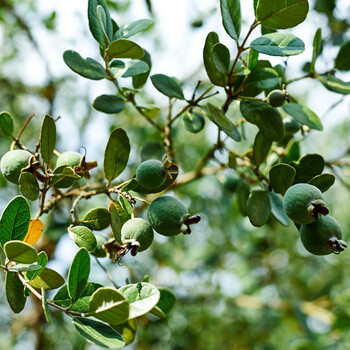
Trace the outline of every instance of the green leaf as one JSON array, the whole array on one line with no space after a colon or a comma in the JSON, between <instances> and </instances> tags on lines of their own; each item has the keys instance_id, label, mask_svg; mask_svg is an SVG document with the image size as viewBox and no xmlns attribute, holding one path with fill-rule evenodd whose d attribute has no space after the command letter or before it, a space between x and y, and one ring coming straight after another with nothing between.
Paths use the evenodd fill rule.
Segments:
<instances>
[{"instance_id":1,"label":"green leaf","mask_svg":"<svg viewBox=\"0 0 350 350\"><path fill-rule=\"evenodd\" d=\"M7 112L6 113L5 111L0 113L0 128L2 132L5 136L10 136L13 134L14 130L14 125L12 116Z\"/></svg>"},{"instance_id":2,"label":"green leaf","mask_svg":"<svg viewBox=\"0 0 350 350\"><path fill-rule=\"evenodd\" d=\"M151 313L159 317L164 318L171 310L174 306L176 302L176 298L172 291L170 289L163 287L158 287L158 289L160 293L160 298L157 304L151 311Z\"/></svg>"},{"instance_id":3,"label":"green leaf","mask_svg":"<svg viewBox=\"0 0 350 350\"><path fill-rule=\"evenodd\" d=\"M320 54L322 50L322 29L320 28L318 28L315 34L313 41L313 49L312 58L310 64L310 72L314 72L315 70L315 65L317 58Z\"/></svg>"},{"instance_id":4,"label":"green leaf","mask_svg":"<svg viewBox=\"0 0 350 350\"><path fill-rule=\"evenodd\" d=\"M73 71L83 77L93 80L100 80L108 77L104 67L98 62L91 58L87 58L85 59L81 57L79 53L78 53L73 50L68 50L63 53L63 59L67 66Z\"/></svg>"},{"instance_id":5,"label":"green leaf","mask_svg":"<svg viewBox=\"0 0 350 350\"><path fill-rule=\"evenodd\" d=\"M93 107L97 110L108 114L112 114L121 112L124 108L125 104L123 99L115 95L108 95L104 94L99 96L92 102Z\"/></svg>"},{"instance_id":6,"label":"green leaf","mask_svg":"<svg viewBox=\"0 0 350 350\"><path fill-rule=\"evenodd\" d=\"M297 55L301 53L305 50L305 45L302 40L292 34L288 33L284 33L276 32L277 33L266 34L252 41L251 48L257 52L272 56L288 56Z\"/></svg>"},{"instance_id":7,"label":"green leaf","mask_svg":"<svg viewBox=\"0 0 350 350\"><path fill-rule=\"evenodd\" d=\"M120 349L125 346L125 342L122 336L118 332L108 325L91 319L80 317L73 317L72 320L74 325L76 329L84 338L93 343L101 347L108 348L116 349Z\"/></svg>"},{"instance_id":8,"label":"green leaf","mask_svg":"<svg viewBox=\"0 0 350 350\"><path fill-rule=\"evenodd\" d=\"M266 158L268 154L272 144L272 141L268 139L259 131L256 136L255 139L253 147L253 158L255 165L259 168L260 164L265 161Z\"/></svg>"},{"instance_id":9,"label":"green leaf","mask_svg":"<svg viewBox=\"0 0 350 350\"><path fill-rule=\"evenodd\" d=\"M110 41L112 41L113 31L113 25L110 16L108 8L104 0L88 0L88 13L89 27L92 34L95 39L100 45L102 48L106 48L106 45L104 35L104 31ZM105 26L102 30L98 17L97 10L98 4L102 7L104 11L105 21Z\"/></svg>"},{"instance_id":10,"label":"green leaf","mask_svg":"<svg viewBox=\"0 0 350 350\"><path fill-rule=\"evenodd\" d=\"M323 130L323 127L321 122L318 116L312 111L307 107L303 105L295 103L289 103L283 106L284 111L290 115L298 122L311 128L312 129L319 130Z\"/></svg>"},{"instance_id":11,"label":"green leaf","mask_svg":"<svg viewBox=\"0 0 350 350\"><path fill-rule=\"evenodd\" d=\"M39 198L40 190L38 182L35 176L30 172L22 172L19 178L19 189L23 196L32 201L34 201Z\"/></svg>"},{"instance_id":12,"label":"green leaf","mask_svg":"<svg viewBox=\"0 0 350 350\"><path fill-rule=\"evenodd\" d=\"M132 214L134 212L134 208L133 206L128 199L121 195L119 195L118 198L119 203L124 212L128 214Z\"/></svg>"},{"instance_id":13,"label":"green leaf","mask_svg":"<svg viewBox=\"0 0 350 350\"><path fill-rule=\"evenodd\" d=\"M91 298L89 306L89 311L93 313L93 316L107 323L114 324L114 325L124 323L129 317L129 303L125 296L122 293L115 289L106 287L103 287L94 292Z\"/></svg>"},{"instance_id":14,"label":"green leaf","mask_svg":"<svg viewBox=\"0 0 350 350\"><path fill-rule=\"evenodd\" d=\"M38 253L36 249L32 246L29 244L22 241L17 240L13 240L6 243L5 244L3 248L6 255L9 260L12 261L26 264L30 264L36 262L38 257Z\"/></svg>"},{"instance_id":15,"label":"green leaf","mask_svg":"<svg viewBox=\"0 0 350 350\"><path fill-rule=\"evenodd\" d=\"M21 196L17 196L10 201L5 209L2 214L0 221L0 242L3 247L5 243L12 240L23 240L26 235L29 226L30 218L30 209L28 204L26 200Z\"/></svg>"},{"instance_id":16,"label":"green leaf","mask_svg":"<svg viewBox=\"0 0 350 350\"><path fill-rule=\"evenodd\" d=\"M69 296L73 304L77 300L82 293L87 283L90 272L90 257L88 251L84 248L80 248L76 254L72 262L68 273L67 282Z\"/></svg>"},{"instance_id":17,"label":"green leaf","mask_svg":"<svg viewBox=\"0 0 350 350\"><path fill-rule=\"evenodd\" d=\"M291 166L287 164L283 163L280 163L275 165L270 169L269 176L271 184L272 187L275 192L278 193L284 194L287 190L293 183L294 179L296 175L296 170Z\"/></svg>"},{"instance_id":18,"label":"green leaf","mask_svg":"<svg viewBox=\"0 0 350 350\"><path fill-rule=\"evenodd\" d=\"M83 248L83 247L87 249L88 251L92 251L96 248L97 244L96 238L92 231L88 228L84 226L75 226L73 227L69 227L68 230L69 237L76 243L78 247Z\"/></svg>"},{"instance_id":19,"label":"green leaf","mask_svg":"<svg viewBox=\"0 0 350 350\"><path fill-rule=\"evenodd\" d=\"M54 151L56 142L56 127L54 119L50 116L51 115L46 114L43 119L42 126L41 125L40 144L40 150L41 156L45 163L47 164L49 163Z\"/></svg>"},{"instance_id":20,"label":"green leaf","mask_svg":"<svg viewBox=\"0 0 350 350\"><path fill-rule=\"evenodd\" d=\"M309 5L307 0L259 0L256 9L256 17L257 21L262 22L264 26L275 29L283 29L290 28L296 26L304 21L307 15L309 9Z\"/></svg>"},{"instance_id":21,"label":"green leaf","mask_svg":"<svg viewBox=\"0 0 350 350\"><path fill-rule=\"evenodd\" d=\"M50 311L49 308L47 301L47 296L45 288L43 282L41 285L41 292L42 300L41 298L42 303L42 307L44 312L45 317L48 323L52 324L53 322L52 316Z\"/></svg>"},{"instance_id":22,"label":"green leaf","mask_svg":"<svg viewBox=\"0 0 350 350\"><path fill-rule=\"evenodd\" d=\"M234 124L230 121L222 111L222 110L217 107L216 106L209 103L207 105L208 111L207 115L209 119L221 129L230 137L234 140L238 142L241 140L241 136L238 130Z\"/></svg>"},{"instance_id":23,"label":"green leaf","mask_svg":"<svg viewBox=\"0 0 350 350\"><path fill-rule=\"evenodd\" d=\"M80 296L71 308L72 311L83 313L89 313L89 305L91 298L92 294L99 288L104 287L100 284L91 282L87 282L86 286ZM54 303L65 308L71 306L71 300L68 293L67 285L63 285L59 290L54 297L53 300Z\"/></svg>"},{"instance_id":24,"label":"green leaf","mask_svg":"<svg viewBox=\"0 0 350 350\"><path fill-rule=\"evenodd\" d=\"M299 159L298 162L290 164L297 170L296 176L293 183L306 183L310 180L317 175L321 174L324 168L325 163L323 157L318 154L307 154Z\"/></svg>"},{"instance_id":25,"label":"green leaf","mask_svg":"<svg viewBox=\"0 0 350 350\"><path fill-rule=\"evenodd\" d=\"M126 133L122 128L118 128L113 130L108 140L104 154L104 162L103 166L105 178L107 179L109 184L123 172L128 162L130 151L130 144L129 139Z\"/></svg>"},{"instance_id":26,"label":"green leaf","mask_svg":"<svg viewBox=\"0 0 350 350\"><path fill-rule=\"evenodd\" d=\"M340 70L343 71L349 71L350 69L350 40L348 41L347 41L342 44L335 60L335 67Z\"/></svg>"},{"instance_id":27,"label":"green leaf","mask_svg":"<svg viewBox=\"0 0 350 350\"><path fill-rule=\"evenodd\" d=\"M277 110L273 108L264 102L249 100L245 100L240 102L240 109L243 116L247 121L258 126L263 135L267 138L272 141L278 141L282 139L284 135L284 127L282 119L280 115Z\"/></svg>"},{"instance_id":28,"label":"green leaf","mask_svg":"<svg viewBox=\"0 0 350 350\"><path fill-rule=\"evenodd\" d=\"M333 92L346 95L350 94L350 82L345 82L337 78L330 74L326 75L328 76L319 76L315 77L325 86L325 88Z\"/></svg>"},{"instance_id":29,"label":"green leaf","mask_svg":"<svg viewBox=\"0 0 350 350\"><path fill-rule=\"evenodd\" d=\"M269 192L269 196L271 205L271 212L272 214L276 219L278 221L284 226L289 226L290 222L290 218L286 215L283 204L283 201L279 195L274 192L270 191L272 192Z\"/></svg>"},{"instance_id":30,"label":"green leaf","mask_svg":"<svg viewBox=\"0 0 350 350\"><path fill-rule=\"evenodd\" d=\"M163 94L171 98L176 98L181 100L185 99L181 86L178 84L176 80L170 77L163 74L156 74L151 76L151 79L152 83L157 90Z\"/></svg>"},{"instance_id":31,"label":"green leaf","mask_svg":"<svg viewBox=\"0 0 350 350\"><path fill-rule=\"evenodd\" d=\"M250 71L254 69L257 65L259 61L259 53L257 51L250 49L249 51L248 58L247 67Z\"/></svg>"},{"instance_id":32,"label":"green leaf","mask_svg":"<svg viewBox=\"0 0 350 350\"><path fill-rule=\"evenodd\" d=\"M263 68L255 70L250 74L246 82L247 86L248 84L256 88L264 90L271 89L275 87L279 84L279 79L278 75L274 69L266 67L267 68Z\"/></svg>"},{"instance_id":33,"label":"green leaf","mask_svg":"<svg viewBox=\"0 0 350 350\"><path fill-rule=\"evenodd\" d=\"M26 301L26 298L24 294L24 286L15 272L6 272L5 275L5 287L7 300L13 312L18 313L19 313L24 309Z\"/></svg>"},{"instance_id":34,"label":"green leaf","mask_svg":"<svg viewBox=\"0 0 350 350\"><path fill-rule=\"evenodd\" d=\"M138 33L147 29L153 24L153 20L149 19L142 19L133 22L129 24L123 26L119 28L117 32L114 34L113 39L114 40L122 38L128 38Z\"/></svg>"},{"instance_id":35,"label":"green leaf","mask_svg":"<svg viewBox=\"0 0 350 350\"><path fill-rule=\"evenodd\" d=\"M94 208L85 214L83 218L80 222L84 224L84 225L92 230L102 230L106 228L110 225L111 221L111 215L107 208Z\"/></svg>"},{"instance_id":36,"label":"green leaf","mask_svg":"<svg viewBox=\"0 0 350 350\"><path fill-rule=\"evenodd\" d=\"M142 58L144 54L144 50L139 45L132 41L125 39L119 39L112 42L107 49L106 52L109 61L110 60L114 58L121 58L140 59Z\"/></svg>"},{"instance_id":37,"label":"green leaf","mask_svg":"<svg viewBox=\"0 0 350 350\"><path fill-rule=\"evenodd\" d=\"M10 266L8 269L8 271L15 272L22 272L39 271L43 267L36 262L34 263L28 264L24 264L20 263L15 265Z\"/></svg>"},{"instance_id":38,"label":"green leaf","mask_svg":"<svg viewBox=\"0 0 350 350\"><path fill-rule=\"evenodd\" d=\"M218 71L214 63L212 58L212 54L213 48L219 41L218 35L214 32L210 32L207 37L205 43L205 45L203 51L203 59L205 68L208 76L211 82L215 85L223 87L226 86L228 78L227 75Z\"/></svg>"},{"instance_id":39,"label":"green leaf","mask_svg":"<svg viewBox=\"0 0 350 350\"><path fill-rule=\"evenodd\" d=\"M214 45L212 52L212 61L214 64L217 70L221 73L228 74L230 62L230 53L228 48L224 45L220 43L218 43Z\"/></svg>"},{"instance_id":40,"label":"green leaf","mask_svg":"<svg viewBox=\"0 0 350 350\"><path fill-rule=\"evenodd\" d=\"M247 216L247 201L250 194L250 188L248 184L244 181L240 181L237 187L236 194L236 200L238 207L240 211L243 216Z\"/></svg>"},{"instance_id":41,"label":"green leaf","mask_svg":"<svg viewBox=\"0 0 350 350\"><path fill-rule=\"evenodd\" d=\"M140 59L145 62L149 68L147 72L134 76L132 78L133 87L136 89L137 89L143 86L146 82L150 73L150 71L152 67L151 57L148 51L144 50L144 56Z\"/></svg>"},{"instance_id":42,"label":"green leaf","mask_svg":"<svg viewBox=\"0 0 350 350\"><path fill-rule=\"evenodd\" d=\"M250 194L247 203L247 212L249 219L253 226L260 227L264 225L267 221L270 215L271 211L271 205L269 197L268 191L261 189L253 189Z\"/></svg>"},{"instance_id":43,"label":"green leaf","mask_svg":"<svg viewBox=\"0 0 350 350\"><path fill-rule=\"evenodd\" d=\"M197 133L201 131L204 127L205 123L205 121L204 117L200 114L196 112L190 111L188 111L183 115L182 120L183 124L186 130L187 130L192 133Z\"/></svg>"},{"instance_id":44,"label":"green leaf","mask_svg":"<svg viewBox=\"0 0 350 350\"><path fill-rule=\"evenodd\" d=\"M221 15L222 17L223 25L228 35L234 40L238 41L240 35L241 29L241 11L240 0L220 0Z\"/></svg>"},{"instance_id":45,"label":"green leaf","mask_svg":"<svg viewBox=\"0 0 350 350\"><path fill-rule=\"evenodd\" d=\"M121 229L124 223L132 217L124 211L119 203L111 200L108 205L109 210L111 213L111 226L114 237L120 245L121 243L122 245L121 236Z\"/></svg>"},{"instance_id":46,"label":"green leaf","mask_svg":"<svg viewBox=\"0 0 350 350\"><path fill-rule=\"evenodd\" d=\"M43 271L40 274L40 275L29 281L28 282L31 286L37 289L40 289L42 283L44 284L44 288L48 290L55 289L56 289L62 286L65 282L64 278L58 273L55 271L51 269L45 267Z\"/></svg>"},{"instance_id":47,"label":"green leaf","mask_svg":"<svg viewBox=\"0 0 350 350\"><path fill-rule=\"evenodd\" d=\"M125 295L128 300L130 304L130 308L129 319L133 319L137 317L141 316L147 313L153 309L159 301L160 297L160 293L158 289L152 285L143 281L142 283L132 284L121 287L119 290L121 292Z\"/></svg>"},{"instance_id":48,"label":"green leaf","mask_svg":"<svg viewBox=\"0 0 350 350\"><path fill-rule=\"evenodd\" d=\"M335 180L335 176L332 174L328 173L324 173L324 174L317 175L311 179L308 183L317 187L321 192L325 192L334 184Z\"/></svg>"},{"instance_id":49,"label":"green leaf","mask_svg":"<svg viewBox=\"0 0 350 350\"><path fill-rule=\"evenodd\" d=\"M120 76L124 78L132 77L138 75L145 73L149 71L149 67L145 61L141 60L132 60L125 63L125 67L124 68L117 71L116 76Z\"/></svg>"},{"instance_id":50,"label":"green leaf","mask_svg":"<svg viewBox=\"0 0 350 350\"><path fill-rule=\"evenodd\" d=\"M42 273L40 272L43 272L48 262L48 257L46 253L47 252L41 251L38 255L37 264L41 266L42 267L38 270L34 271L28 271L26 274L26 276L28 280L32 280L34 279Z\"/></svg>"}]
</instances>

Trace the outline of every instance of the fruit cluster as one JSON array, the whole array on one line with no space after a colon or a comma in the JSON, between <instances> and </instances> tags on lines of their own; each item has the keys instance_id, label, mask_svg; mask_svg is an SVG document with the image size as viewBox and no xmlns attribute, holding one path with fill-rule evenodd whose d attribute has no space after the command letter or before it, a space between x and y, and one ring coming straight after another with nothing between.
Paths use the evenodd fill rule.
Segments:
<instances>
[{"instance_id":1,"label":"fruit cluster","mask_svg":"<svg viewBox=\"0 0 350 350\"><path fill-rule=\"evenodd\" d=\"M327 255L331 253L338 254L348 246L342 239L342 231L338 222L332 217L328 215L329 211L324 202L322 192L316 187L312 185L304 183L300 183L292 186L286 191L283 201L285 211L289 218L295 222L300 229L301 240L306 250L315 255Z\"/></svg>"}]
</instances>

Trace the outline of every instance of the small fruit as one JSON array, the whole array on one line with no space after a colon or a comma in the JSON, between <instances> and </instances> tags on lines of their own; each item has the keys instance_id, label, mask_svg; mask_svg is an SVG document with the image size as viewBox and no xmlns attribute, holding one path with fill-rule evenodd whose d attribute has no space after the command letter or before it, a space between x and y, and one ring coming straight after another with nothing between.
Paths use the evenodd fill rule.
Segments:
<instances>
[{"instance_id":1,"label":"small fruit","mask_svg":"<svg viewBox=\"0 0 350 350\"><path fill-rule=\"evenodd\" d=\"M136 179L139 184L143 187L147 189L151 189L156 188L162 185L165 181L167 177L167 173L162 162L158 160L151 159L143 162L139 165L136 171Z\"/></svg>"},{"instance_id":2,"label":"small fruit","mask_svg":"<svg viewBox=\"0 0 350 350\"><path fill-rule=\"evenodd\" d=\"M286 100L286 96L284 91L277 89L272 91L267 95L266 99L267 103L271 105L273 107L279 107L283 106Z\"/></svg>"},{"instance_id":3,"label":"small fruit","mask_svg":"<svg viewBox=\"0 0 350 350\"><path fill-rule=\"evenodd\" d=\"M231 175L231 174L226 177L226 180L224 184L225 189L226 189L231 192L235 192L240 181L240 177L236 175Z\"/></svg>"},{"instance_id":4,"label":"small fruit","mask_svg":"<svg viewBox=\"0 0 350 350\"><path fill-rule=\"evenodd\" d=\"M80 164L82 157L79 153L71 151L69 151L61 154L58 158L56 162L56 168L54 172L56 174L60 174L64 168L64 166L68 166L72 168ZM60 188L68 188L72 186L74 182L74 178L66 177L61 180L55 184L55 187Z\"/></svg>"},{"instance_id":5,"label":"small fruit","mask_svg":"<svg viewBox=\"0 0 350 350\"><path fill-rule=\"evenodd\" d=\"M325 215L329 212L325 205L323 196L321 191L316 187L309 184L302 183L291 186L286 192L283 201L285 211L288 217L296 223L301 224L309 224L318 220L320 215L319 214Z\"/></svg>"},{"instance_id":6,"label":"small fruit","mask_svg":"<svg viewBox=\"0 0 350 350\"><path fill-rule=\"evenodd\" d=\"M90 253L97 257L101 258L106 257L107 253L105 249L104 248L104 243L108 241L108 237L103 235L96 234L95 236L96 238L97 244L96 248Z\"/></svg>"},{"instance_id":7,"label":"small fruit","mask_svg":"<svg viewBox=\"0 0 350 350\"><path fill-rule=\"evenodd\" d=\"M148 219L154 230L163 235L168 236L173 236L178 234L182 232L186 234L192 233L189 225L199 222L200 218L199 216L190 217L186 208L183 203L174 197L168 196L163 196L155 199L151 204L147 213Z\"/></svg>"},{"instance_id":8,"label":"small fruit","mask_svg":"<svg viewBox=\"0 0 350 350\"><path fill-rule=\"evenodd\" d=\"M290 134L294 134L299 131L300 131L301 127L301 125L293 118L289 116L288 116L283 119L283 123L285 128L286 133Z\"/></svg>"},{"instance_id":9,"label":"small fruit","mask_svg":"<svg viewBox=\"0 0 350 350\"><path fill-rule=\"evenodd\" d=\"M56 162L56 167L63 166L61 165L66 165L71 167L74 168L74 166L79 165L81 161L82 157L82 155L76 152L70 151L69 151L61 154L58 158Z\"/></svg>"},{"instance_id":10,"label":"small fruit","mask_svg":"<svg viewBox=\"0 0 350 350\"><path fill-rule=\"evenodd\" d=\"M306 250L315 255L327 255L333 252L334 253L338 254L345 249L347 245L342 239L342 231L340 226L338 222L332 217L330 215L322 217L317 221L313 223L306 225L302 225L300 231L301 236L301 240Z\"/></svg>"},{"instance_id":11,"label":"small fruit","mask_svg":"<svg viewBox=\"0 0 350 350\"><path fill-rule=\"evenodd\" d=\"M21 170L29 165L29 161L32 157L31 153L25 150L12 150L6 153L1 159L0 167L3 174L7 180L15 184L18 184L18 180L21 174Z\"/></svg>"},{"instance_id":12,"label":"small fruit","mask_svg":"<svg viewBox=\"0 0 350 350\"><path fill-rule=\"evenodd\" d=\"M152 227L147 221L141 218L134 218L127 221L123 226L121 230L121 239L123 244L128 244L136 251L140 252L145 250L153 243L154 233Z\"/></svg>"}]
</instances>

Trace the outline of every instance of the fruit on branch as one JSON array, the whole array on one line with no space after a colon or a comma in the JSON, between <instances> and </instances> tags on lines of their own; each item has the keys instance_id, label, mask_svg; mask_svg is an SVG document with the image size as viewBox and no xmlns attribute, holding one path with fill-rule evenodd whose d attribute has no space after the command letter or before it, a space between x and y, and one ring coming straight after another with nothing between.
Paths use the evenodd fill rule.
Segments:
<instances>
[{"instance_id":1,"label":"fruit on branch","mask_svg":"<svg viewBox=\"0 0 350 350\"><path fill-rule=\"evenodd\" d=\"M108 241L108 237L103 235L97 234L95 235L97 243L96 248L90 253L97 257L101 257L100 258L106 257L107 253L105 249L104 248L104 243Z\"/></svg>"},{"instance_id":2,"label":"fruit on branch","mask_svg":"<svg viewBox=\"0 0 350 350\"><path fill-rule=\"evenodd\" d=\"M273 107L279 107L283 106L286 100L286 96L284 91L277 89L272 91L267 95L266 99L267 103L271 105Z\"/></svg>"},{"instance_id":3,"label":"fruit on branch","mask_svg":"<svg viewBox=\"0 0 350 350\"><path fill-rule=\"evenodd\" d=\"M20 176L22 169L27 167L31 158L32 158L32 154L25 150L18 149L16 150L12 150L8 152L1 158L0 167L1 171L7 180L15 184L18 184L18 180Z\"/></svg>"},{"instance_id":4,"label":"fruit on branch","mask_svg":"<svg viewBox=\"0 0 350 350\"><path fill-rule=\"evenodd\" d=\"M295 119L289 116L288 116L283 119L283 123L285 128L286 133L290 134L294 134L300 130L301 126Z\"/></svg>"},{"instance_id":5,"label":"fruit on branch","mask_svg":"<svg viewBox=\"0 0 350 350\"><path fill-rule=\"evenodd\" d=\"M143 162L139 165L136 171L136 179L139 184L143 187L147 189L151 189L156 188L160 186L164 183L167 178L167 173L163 163L160 160L151 159Z\"/></svg>"},{"instance_id":6,"label":"fruit on branch","mask_svg":"<svg viewBox=\"0 0 350 350\"><path fill-rule=\"evenodd\" d=\"M198 215L191 217L183 203L175 197L167 196L162 196L155 199L151 204L148 210L147 216L150 223L156 232L163 235L168 236L172 236L176 235L180 233L189 234L191 233L190 225L200 222L200 218Z\"/></svg>"},{"instance_id":7,"label":"fruit on branch","mask_svg":"<svg viewBox=\"0 0 350 350\"><path fill-rule=\"evenodd\" d=\"M300 229L301 240L306 250L315 255L327 255L331 253L335 253L338 254L345 249L347 245L342 239L342 231L340 226L338 222L332 217L329 214L328 216L322 217L317 221L313 223L306 225L302 225Z\"/></svg>"},{"instance_id":8,"label":"fruit on branch","mask_svg":"<svg viewBox=\"0 0 350 350\"><path fill-rule=\"evenodd\" d=\"M132 255L136 255L136 252L140 252L145 250L153 243L154 233L152 227L149 222L141 218L134 218L127 221L123 226L121 230L121 240L124 245L129 245L132 250Z\"/></svg>"},{"instance_id":9,"label":"fruit on branch","mask_svg":"<svg viewBox=\"0 0 350 350\"><path fill-rule=\"evenodd\" d=\"M56 162L56 167L63 166L61 165L66 165L70 167L74 168L74 166L79 165L81 161L82 157L82 155L76 152L71 151L67 151L67 152L62 153L58 158Z\"/></svg>"},{"instance_id":10,"label":"fruit on branch","mask_svg":"<svg viewBox=\"0 0 350 350\"><path fill-rule=\"evenodd\" d=\"M286 191L283 201L285 211L289 218L296 223L301 224L309 224L318 220L320 215L327 215L329 211L325 205L323 196L321 191L316 187L312 185L304 183L300 183L292 186Z\"/></svg>"},{"instance_id":11,"label":"fruit on branch","mask_svg":"<svg viewBox=\"0 0 350 350\"><path fill-rule=\"evenodd\" d=\"M61 154L56 161L56 169L61 173L64 168L64 166L68 166L74 169L74 167L79 165L80 164L82 159L82 155L76 152L70 151L68 151ZM68 188L72 186L74 182L74 178L66 177L61 180L55 184L55 187L60 188ZM58 171L54 171L55 174ZM59 168L62 170L57 169L57 168Z\"/></svg>"}]
</instances>

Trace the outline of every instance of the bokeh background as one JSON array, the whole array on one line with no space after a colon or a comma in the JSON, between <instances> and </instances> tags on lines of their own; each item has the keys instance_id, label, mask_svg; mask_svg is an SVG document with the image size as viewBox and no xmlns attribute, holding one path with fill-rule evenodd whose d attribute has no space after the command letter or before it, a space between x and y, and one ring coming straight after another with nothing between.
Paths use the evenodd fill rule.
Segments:
<instances>
[{"instance_id":1,"label":"bokeh background","mask_svg":"<svg viewBox=\"0 0 350 350\"><path fill-rule=\"evenodd\" d=\"M197 349L278 350L350 349L350 252L322 257L310 256L302 246L295 226L285 228L272 218L263 228L255 229L239 211L235 195L224 183L231 170L227 170L216 175L207 176L176 189L176 194L189 208L191 213L199 213L202 219L191 235L172 238L157 237L150 250L135 257L126 257L119 267L106 258L101 261L119 285L124 284L126 279L137 281L148 275L152 284L171 288L177 296L177 304L166 320L146 316L140 319L136 341L126 349L154 350ZM103 164L103 154L109 131L116 127L123 127L130 137L132 148L130 163L121 180L131 177L138 164L148 156L145 139L161 144L161 136L130 108L117 115L107 115L92 109L91 102L101 93L114 93L113 86L107 83L87 80L73 73L63 62L62 55L65 50L74 49L84 57L98 58L98 47L88 30L87 1L0 0L0 108L13 114L17 131L32 112L37 114L23 135L22 142L33 148L39 136L42 116L47 113L60 118L57 124L59 135L57 148L60 153L69 150L84 152L82 146L86 147L88 159ZM155 19L152 28L136 37L136 41L150 52L152 57L152 74L161 73L175 77L183 82L184 90L189 98L198 80L207 81L202 62L202 51L206 35L211 31L217 31L222 42L235 52L235 46L222 28L218 0L142 1L107 1L113 17L121 25L143 18ZM345 240L350 242L349 152L350 98L330 92L310 78L291 84L287 91L299 101L306 103L321 119L326 130L298 136L302 153L321 153L327 162L342 158L344 165L336 169L337 182L325 195L332 214L342 224ZM2 275L0 281L0 348L15 350L51 349L58 350L96 349L76 333L69 317L54 311L55 325L46 324L34 300L28 303L23 313L15 316L7 305ZM288 79L301 76L311 58L313 35L318 27L322 27L323 51L316 65L318 73L332 70L340 44L350 39L350 4L348 0L310 0L310 12L306 21L290 31L305 41L306 51L297 57L271 59L271 63L286 65ZM53 214L45 216L45 242L53 252L49 265L65 276L77 248L68 237L65 229L69 222L69 203L65 203ZM185 131L179 119L174 136L175 148L182 174L190 170L216 139L216 128L208 121L205 129L197 135ZM138 97L141 102L160 106L159 121L165 116L168 100L147 83L144 90ZM9 200L19 192L17 187L8 183L0 175L0 210L4 208ZM253 1L242 1L243 34L253 20ZM252 145L256 129L247 129L248 139L241 143L229 143L229 147L240 152L247 151ZM107 206L106 198L102 196L81 203L79 210L83 214L96 205ZM104 273L97 264L93 264L91 275L93 281L109 284ZM10 148L10 140L0 136L0 155ZM350 81L349 73L342 73L337 77ZM222 91L213 101L219 104L223 97ZM227 159L227 153L216 154L218 159ZM251 38L261 35L258 28ZM234 107L231 118L237 120ZM94 173L97 180L101 170ZM126 79L125 86L132 86Z\"/></svg>"}]
</instances>

